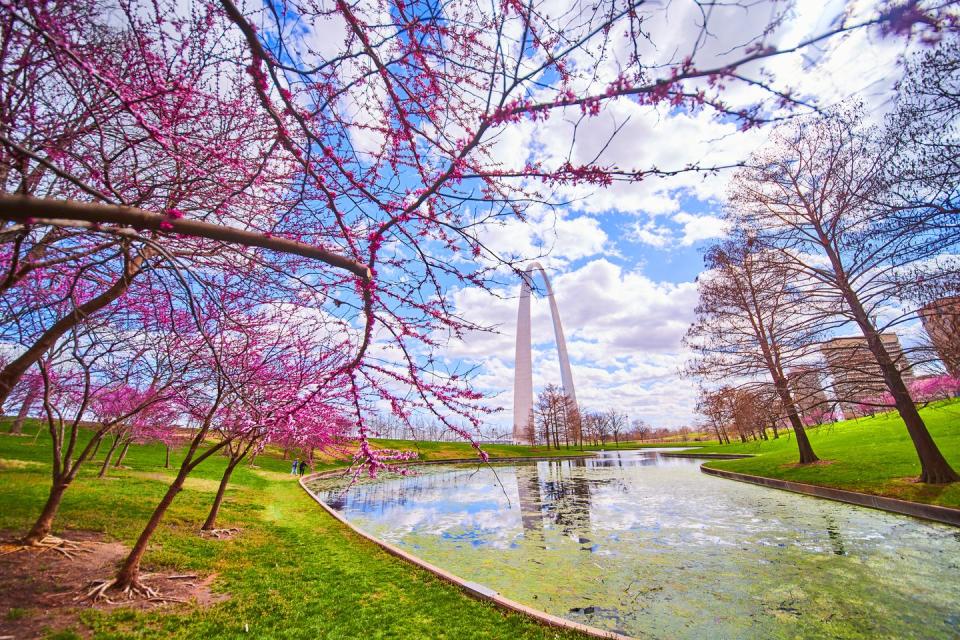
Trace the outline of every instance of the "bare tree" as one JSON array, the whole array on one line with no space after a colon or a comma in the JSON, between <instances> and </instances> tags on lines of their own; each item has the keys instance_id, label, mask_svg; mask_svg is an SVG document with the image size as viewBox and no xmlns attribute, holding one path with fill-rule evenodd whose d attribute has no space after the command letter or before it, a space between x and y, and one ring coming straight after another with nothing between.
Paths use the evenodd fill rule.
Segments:
<instances>
[{"instance_id":1,"label":"bare tree","mask_svg":"<svg viewBox=\"0 0 960 640\"><path fill-rule=\"evenodd\" d=\"M730 439L727 430L727 426L730 422L729 404L726 400L726 387L716 391L709 391L701 387L696 407L696 411L705 417L707 426L714 431L720 444L730 444Z\"/></svg>"},{"instance_id":2,"label":"bare tree","mask_svg":"<svg viewBox=\"0 0 960 640\"><path fill-rule=\"evenodd\" d=\"M608 416L604 413L593 411L588 411L583 414L582 422L584 430L591 443L595 446L600 446L604 445L611 432Z\"/></svg>"},{"instance_id":3,"label":"bare tree","mask_svg":"<svg viewBox=\"0 0 960 640\"><path fill-rule=\"evenodd\" d=\"M564 394L556 385L548 384L539 395L533 409L535 418L537 441L545 443L548 448L552 445L559 450L561 436L566 434L566 402Z\"/></svg>"},{"instance_id":4,"label":"bare tree","mask_svg":"<svg viewBox=\"0 0 960 640\"><path fill-rule=\"evenodd\" d=\"M900 85L896 107L889 117L883 142L891 151L885 169L892 188L892 203L905 212L931 207L939 214L954 215L960 211L960 198L956 186L960 180L960 132L957 127L960 117L960 36L954 34L943 39L936 48L921 51L906 62L904 78ZM938 228L944 246L956 244L960 226L946 223Z\"/></svg>"},{"instance_id":5,"label":"bare tree","mask_svg":"<svg viewBox=\"0 0 960 640\"><path fill-rule=\"evenodd\" d=\"M857 110L842 110L814 120L802 120L777 129L769 146L757 153L735 179L730 198L730 216L767 252L775 253L793 274L794 286L807 305L830 308L837 317L855 326L863 335L895 405L911 437L921 465L921 482L946 483L960 479L941 453L916 408L902 374L904 363L888 350L881 333L912 316L912 309L891 313L891 302L909 297L910 281L903 278L905 272L922 281L936 281L956 265L940 259L948 235L942 231L955 226L955 219L936 206L897 207L890 203L891 184L887 169L891 149L868 136Z\"/></svg>"},{"instance_id":6,"label":"bare tree","mask_svg":"<svg viewBox=\"0 0 960 640\"><path fill-rule=\"evenodd\" d=\"M909 211L918 208L922 211L928 207L944 215L947 223L939 226L933 241L944 249L939 263L947 259L947 247L956 246L960 227L956 222L960 202L956 186L960 181L960 37L954 35L941 41L939 47L923 51L907 61L904 78L900 86L896 108L890 116L884 140L885 145L896 150L886 168L892 187L891 199L898 210ZM949 270L932 279L921 270L907 274L914 286L904 292L911 295L932 341L913 351L910 357L924 364L940 360L952 376L960 375L960 275Z\"/></svg>"},{"instance_id":7,"label":"bare tree","mask_svg":"<svg viewBox=\"0 0 960 640\"><path fill-rule=\"evenodd\" d=\"M773 252L755 250L753 238L740 235L708 249L705 260L709 271L698 280L700 299L695 323L689 329L685 342L697 355L686 367L685 374L709 380L729 380L744 379L758 385L757 376L766 375L772 381L796 436L801 465L818 460L808 439L791 393L785 371L790 364L806 357L822 325L811 321L811 317L803 311L804 301L797 294L791 280L792 274Z\"/></svg>"},{"instance_id":8,"label":"bare tree","mask_svg":"<svg viewBox=\"0 0 960 640\"><path fill-rule=\"evenodd\" d=\"M735 393L733 403L733 423L736 430L741 434L744 439L765 440L769 439L766 433L767 417L763 399L757 391L746 389L738 389Z\"/></svg>"},{"instance_id":9,"label":"bare tree","mask_svg":"<svg viewBox=\"0 0 960 640\"><path fill-rule=\"evenodd\" d=\"M632 433L642 442L644 441L651 430L650 426L641 418L634 418L632 426Z\"/></svg>"},{"instance_id":10,"label":"bare tree","mask_svg":"<svg viewBox=\"0 0 960 640\"><path fill-rule=\"evenodd\" d=\"M606 412L606 416L610 429L610 434L614 437L616 445L618 446L620 436L625 433L629 425L629 418L626 414L615 409L610 409Z\"/></svg>"}]
</instances>

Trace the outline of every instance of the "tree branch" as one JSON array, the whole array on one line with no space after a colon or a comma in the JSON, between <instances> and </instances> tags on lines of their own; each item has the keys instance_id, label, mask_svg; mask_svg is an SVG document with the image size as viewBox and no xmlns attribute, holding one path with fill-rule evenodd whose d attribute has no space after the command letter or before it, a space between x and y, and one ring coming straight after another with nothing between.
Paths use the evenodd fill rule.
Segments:
<instances>
[{"instance_id":1,"label":"tree branch","mask_svg":"<svg viewBox=\"0 0 960 640\"><path fill-rule=\"evenodd\" d=\"M139 229L149 229L163 233L167 232L205 238L243 246L258 247L276 252L296 255L321 261L331 266L351 272L365 281L372 277L369 268L365 265L323 248L289 239L274 237L264 234L210 223L158 214L132 207L78 201L37 198L20 195L0 195L0 218L30 224L57 219L57 224L64 226L73 221L78 222L75 226L86 227L89 223L126 225Z\"/></svg>"}]
</instances>

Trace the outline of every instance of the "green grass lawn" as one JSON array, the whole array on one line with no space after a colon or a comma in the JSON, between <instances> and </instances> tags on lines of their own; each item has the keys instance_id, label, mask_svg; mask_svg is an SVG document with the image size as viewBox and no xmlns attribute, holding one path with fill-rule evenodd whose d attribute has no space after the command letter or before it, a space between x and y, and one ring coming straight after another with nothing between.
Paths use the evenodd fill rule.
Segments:
<instances>
[{"instance_id":1,"label":"green grass lawn","mask_svg":"<svg viewBox=\"0 0 960 640\"><path fill-rule=\"evenodd\" d=\"M915 483L920 471L919 461L903 422L894 411L870 417L830 424L807 430L817 457L829 463L797 467L798 453L791 431L775 440L707 446L697 451L713 453L749 453L757 456L749 459L709 462L710 467L813 484L823 485L951 507L960 507L960 483L942 486ZM955 469L960 470L960 401L955 400L929 406L921 410L921 415L942 452Z\"/></svg>"},{"instance_id":2,"label":"green grass lawn","mask_svg":"<svg viewBox=\"0 0 960 640\"><path fill-rule=\"evenodd\" d=\"M84 610L80 619L95 638L267 637L272 638L575 638L576 634L554 630L467 597L457 589L389 555L350 532L321 510L288 475L289 463L272 450L256 458L256 467L239 467L220 515L220 527L241 527L242 535L229 541L202 539L196 534L212 500L225 460L217 456L199 466L170 510L145 559L144 570L217 573L214 590L230 595L228 600L204 609L182 608L145 612ZM903 424L894 413L810 429L810 439L819 457L830 464L797 467L795 441L787 434L775 440L702 447L701 452L756 454L752 459L710 462L718 468L960 507L960 485L941 487L917 484L919 465ZM69 539L71 530L99 531L130 546L175 472L163 468L163 446L132 446L121 470L111 469L107 479L96 479L97 464L90 462L66 495L53 532ZM49 488L49 437L43 432L34 440L37 424L28 425L29 437L8 436L4 420L0 424L0 529L24 533L37 515ZM941 449L954 466L960 469L960 400L926 408L921 412ZM376 440L379 447L416 449L423 459L474 457L469 444ZM491 457L567 455L578 451L486 444ZM663 445L623 442L620 448ZM327 459L319 469L344 463ZM15 615L43 615L39 608Z\"/></svg>"},{"instance_id":3,"label":"green grass lawn","mask_svg":"<svg viewBox=\"0 0 960 640\"><path fill-rule=\"evenodd\" d=\"M219 526L243 528L240 536L232 540L203 540L196 534L213 498L225 460L219 456L200 465L170 510L146 556L144 570L217 573L214 590L228 594L230 599L205 609L183 608L146 612L85 610L80 617L95 638L346 638L479 638L577 638L582 636L544 627L524 617L507 613L463 595L458 589L387 554L344 528L315 504L288 474L289 462L262 454L253 469L245 465L238 468L220 516ZM67 492L53 533L69 538L71 530L94 530L130 545L164 491L173 470L163 469L164 451L161 446L133 446L124 463L129 469L111 470L107 479L96 479L97 465L89 465ZM24 533L37 515L49 487L49 437L17 437L0 434L0 529ZM43 615L39 608L14 615ZM68 632L55 638L75 637Z\"/></svg>"}]
</instances>

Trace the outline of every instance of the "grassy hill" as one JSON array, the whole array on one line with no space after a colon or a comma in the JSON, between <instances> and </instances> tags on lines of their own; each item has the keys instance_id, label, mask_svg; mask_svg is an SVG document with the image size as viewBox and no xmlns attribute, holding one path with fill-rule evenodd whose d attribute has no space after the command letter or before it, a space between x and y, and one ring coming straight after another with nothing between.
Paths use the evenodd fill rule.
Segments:
<instances>
[{"instance_id":1,"label":"grassy hill","mask_svg":"<svg viewBox=\"0 0 960 640\"><path fill-rule=\"evenodd\" d=\"M789 431L778 439L707 446L696 451L715 453L748 453L757 456L749 459L709 462L712 467L806 483L823 485L945 506L960 507L960 482L941 486L921 484L914 481L920 475L920 465L904 424L895 411L869 417L829 424L808 430L810 441L822 463L804 466L796 465L798 457L796 444ZM925 407L920 413L938 446L954 468L960 471L960 401L955 400Z\"/></svg>"}]
</instances>

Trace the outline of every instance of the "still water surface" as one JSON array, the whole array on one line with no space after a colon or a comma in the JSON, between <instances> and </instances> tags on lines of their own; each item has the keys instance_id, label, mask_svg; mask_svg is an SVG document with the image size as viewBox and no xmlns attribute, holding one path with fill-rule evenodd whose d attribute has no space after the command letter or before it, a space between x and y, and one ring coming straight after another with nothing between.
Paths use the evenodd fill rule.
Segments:
<instances>
[{"instance_id":1,"label":"still water surface","mask_svg":"<svg viewBox=\"0 0 960 640\"><path fill-rule=\"evenodd\" d=\"M318 481L313 485L319 496L364 530L464 578L487 586L510 598L569 619L641 637L672 638L960 638L960 531L951 527L707 476L699 472L700 460L668 458L649 450L604 453L593 459L537 462L483 467L450 465L418 468L414 477L383 477L342 490L342 481Z\"/></svg>"}]
</instances>

